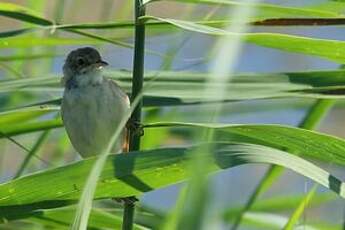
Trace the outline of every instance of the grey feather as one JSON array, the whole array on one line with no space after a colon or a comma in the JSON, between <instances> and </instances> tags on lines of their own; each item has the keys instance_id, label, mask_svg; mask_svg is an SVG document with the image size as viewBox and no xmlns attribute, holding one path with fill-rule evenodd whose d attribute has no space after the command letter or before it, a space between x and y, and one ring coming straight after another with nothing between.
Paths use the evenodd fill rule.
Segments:
<instances>
[{"instance_id":1,"label":"grey feather","mask_svg":"<svg viewBox=\"0 0 345 230\"><path fill-rule=\"evenodd\" d=\"M88 77L90 78L88 83L83 83L81 87L71 88L66 88L64 92L61 109L63 121L67 132L72 144L79 154L85 157L100 154L107 146L112 136L119 127L119 124L129 110L129 99L125 92L114 82L101 76L99 77L98 81L94 82L97 77L93 76L82 76L80 79L76 78L76 81L82 79L86 82ZM120 152L125 139L125 132L123 129L122 134L112 150L115 152Z\"/></svg>"}]
</instances>

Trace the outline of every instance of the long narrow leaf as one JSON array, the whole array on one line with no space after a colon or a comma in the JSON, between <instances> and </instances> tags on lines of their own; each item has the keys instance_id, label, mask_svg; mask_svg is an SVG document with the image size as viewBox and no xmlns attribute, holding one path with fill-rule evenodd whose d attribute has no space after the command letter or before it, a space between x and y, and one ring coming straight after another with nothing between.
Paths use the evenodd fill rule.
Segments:
<instances>
[{"instance_id":1,"label":"long narrow leaf","mask_svg":"<svg viewBox=\"0 0 345 230\"><path fill-rule=\"evenodd\" d=\"M165 186L177 183L187 179L187 163L191 153L196 150L193 148L167 148L122 155L110 155L107 160L100 177L94 199L116 197L123 197L137 195ZM0 185L0 213L2 217L20 214L20 210L30 210L39 208L43 205L51 207L55 205L63 205L79 198L81 191L86 179L85 175L87 175L96 159L91 158L62 167L37 173ZM250 163L262 163L277 164L293 170L303 175L312 179L335 192L345 198L344 183L315 165L301 158L282 151L258 145L238 144L228 144L224 143L218 146L213 156L209 160L213 163L213 171L217 171L238 165ZM201 151L197 153L202 157L204 153ZM300 157L306 157L301 154Z\"/></svg>"},{"instance_id":2,"label":"long narrow leaf","mask_svg":"<svg viewBox=\"0 0 345 230\"><path fill-rule=\"evenodd\" d=\"M151 17L151 19L167 22L180 28L186 30L209 35L216 36L229 36L230 38L234 36L242 36L245 41L261 46L283 50L284 51L293 52L310 55L321 57L336 62L343 63L345 59L345 42L343 41L332 40L312 38L297 36L275 33L254 33L238 34L226 31L218 28L202 25L188 21L164 18L155 17Z\"/></svg>"}]
</instances>

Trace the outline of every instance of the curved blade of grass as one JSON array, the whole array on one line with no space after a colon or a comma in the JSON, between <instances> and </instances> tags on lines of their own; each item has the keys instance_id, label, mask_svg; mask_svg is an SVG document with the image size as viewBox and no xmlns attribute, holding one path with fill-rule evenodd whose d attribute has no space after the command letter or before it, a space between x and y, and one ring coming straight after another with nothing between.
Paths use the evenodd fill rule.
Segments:
<instances>
[{"instance_id":1,"label":"curved blade of grass","mask_svg":"<svg viewBox=\"0 0 345 230\"><path fill-rule=\"evenodd\" d=\"M258 45L285 50L292 52L298 52L318 56L339 62L343 62L344 58L341 54L342 46L344 46L341 42L337 41L318 39L314 39L278 34L258 33L256 34L246 34L245 37L246 41L254 43ZM9 3L1 3L0 8L0 15L46 27L48 29L54 30L59 28L53 21L43 18L38 13L24 7ZM156 17L154 19L177 26L181 28L188 29L193 31L215 35L238 36L228 32L205 26L195 23L170 19L164 19ZM128 48L132 48L132 45L127 43L112 39L108 39L97 35L76 30L72 28L83 28L83 25L67 25L59 27L68 32L74 33L101 41L122 46ZM300 11L308 16L310 14L319 16L324 15L329 17L338 15L331 12L324 12L316 10L294 8L282 7L272 5L264 4L262 8L271 8L274 12L278 12L281 7L284 12L286 10L291 13ZM10 36L17 35L22 33L31 32L30 28L2 33L1 36ZM238 5L239 3L228 1L214 1L217 3L233 4ZM93 26L94 28L103 27L113 27L117 25L109 25L106 23L103 25ZM49 45L52 43L44 40L47 39L41 39L41 45ZM8 47L12 44L7 41L3 43L4 47ZM118 27L129 26L125 23L119 23ZM30 41L30 43L26 43L26 46L34 45L33 41ZM91 28L92 25L85 25L85 27ZM158 55L156 52L150 51L149 52ZM328 49L323 49L324 46L328 46ZM329 52L325 52L331 47L332 48ZM23 40L21 45L23 46Z\"/></svg>"},{"instance_id":2,"label":"curved blade of grass","mask_svg":"<svg viewBox=\"0 0 345 230\"><path fill-rule=\"evenodd\" d=\"M25 108L14 110L2 112L0 112L0 127L11 124L12 123L17 123L27 121L41 116L48 113L55 112L59 111L59 107L47 106L36 106L38 107L33 107Z\"/></svg>"},{"instance_id":3,"label":"curved blade of grass","mask_svg":"<svg viewBox=\"0 0 345 230\"><path fill-rule=\"evenodd\" d=\"M175 122L177 123L157 123L145 125L145 129L150 128L162 128L166 127L177 128L188 128L188 130L209 128L210 129L215 129L217 140L233 141L237 142L246 143L259 144L276 148L296 154L302 153L309 157L338 164L345 164L345 157L344 153L345 145L343 140L338 138L312 131L285 126L275 125L218 125L204 124L182 123ZM3 132L8 135L13 135L38 130L42 130L57 127L61 127L62 123L60 119L55 119L36 123L34 122L21 124L17 126L12 125L8 127L3 127Z\"/></svg>"},{"instance_id":4,"label":"curved blade of grass","mask_svg":"<svg viewBox=\"0 0 345 230\"><path fill-rule=\"evenodd\" d=\"M292 196L285 196L275 197L258 201L253 207L252 211L257 213L259 212L263 213L287 211L296 207L305 196L294 195ZM12 216L7 221L21 220L27 222L37 222L45 224L53 224L52 221L59 217L59 213L65 210L69 213L72 210L76 210L73 206L63 207L63 208L39 210L30 212L28 210L25 216L18 215L16 216ZM140 207L136 209L135 223L154 229L161 229L162 220L167 216L165 213L156 214L156 210L144 207L143 208L141 203ZM88 225L96 227L96 224L101 224L99 227L103 226L103 224L108 224L107 220L103 219L103 215L109 216L122 216L122 210L100 210L93 208L91 212L90 219ZM315 194L314 199L310 201L310 206L315 207L333 200L337 197L334 193L329 193L323 194ZM224 222L230 222L242 209L242 207L230 207L224 214ZM60 218L60 221L63 220L63 225L72 223L72 216L67 218ZM56 227L62 227L58 222ZM43 221L49 216L47 222ZM116 222L115 218L113 222Z\"/></svg>"},{"instance_id":5,"label":"curved blade of grass","mask_svg":"<svg viewBox=\"0 0 345 230\"><path fill-rule=\"evenodd\" d=\"M245 41L251 43L261 46L277 49L290 52L294 52L304 54L316 56L330 60L336 62L343 63L345 59L345 41L321 39L312 38L282 34L274 33L248 33L238 34L230 32L217 28L199 24L188 21L178 20L174 19L162 18L150 16L151 19L170 23L182 29L199 33L215 36L229 36L230 38L234 36L242 36Z\"/></svg>"},{"instance_id":6,"label":"curved blade of grass","mask_svg":"<svg viewBox=\"0 0 345 230\"><path fill-rule=\"evenodd\" d=\"M181 99L170 97L162 97L144 96L143 98L144 102L144 104L143 102L144 107L165 106L170 106L185 105L189 105L192 103L184 103ZM27 104L23 106L23 105L18 106L17 108L25 108L35 106L47 106L60 105L61 103L61 98L57 98L52 100L44 101L40 101L27 105ZM305 104L305 100L301 100L301 105ZM197 104L202 102L195 102L191 104Z\"/></svg>"},{"instance_id":7,"label":"curved blade of grass","mask_svg":"<svg viewBox=\"0 0 345 230\"><path fill-rule=\"evenodd\" d=\"M9 62L16 61L29 60L40 59L51 58L63 56L62 54L46 53L41 53L37 54L21 55L1 56L0 57L0 61L3 62Z\"/></svg>"},{"instance_id":8,"label":"curved blade of grass","mask_svg":"<svg viewBox=\"0 0 345 230\"><path fill-rule=\"evenodd\" d=\"M15 4L9 3L0 3L0 15L11 18L41 26L54 26L50 28L53 32L56 29L55 22L44 18L38 13L34 11L24 7ZM65 31L77 34L97 40L129 48L134 47L130 44L129 44L111 39L104 38L95 34L80 31L66 28ZM7 32L0 33L2 37L7 36L7 37L25 33L32 32L32 29L29 28L27 29L16 30ZM48 42L46 37L41 44L42 45L52 45L52 41ZM10 45L10 41L5 41L7 42L3 42L3 43L7 49ZM26 43L30 43L31 47L34 44L31 39L27 39ZM49 38L52 40L61 40L58 38ZM1 44L0 47L1 49Z\"/></svg>"},{"instance_id":9,"label":"curved blade of grass","mask_svg":"<svg viewBox=\"0 0 345 230\"><path fill-rule=\"evenodd\" d=\"M329 97L340 98L345 96L341 92L335 95L330 94L341 87L334 89L329 89L325 92L317 92L321 89L318 87L314 89L312 87L304 85L291 83L267 83L263 84L253 83L233 83L230 82L225 85L227 92L228 92L223 100L235 100L254 99L278 97L296 97L300 96L311 97ZM220 100L215 93L211 93L208 95L201 95L203 88L203 83L199 82L178 82L180 81L166 83L162 81L159 81L151 83L149 87L145 91L145 96L169 98L173 98L176 100L182 99L183 102L188 103L194 103L200 101L210 102ZM18 91L26 92L58 91L62 89L56 85L45 86L44 82L40 82L37 80L37 85L27 85L23 88L8 86L10 87L0 87L0 91L5 92L10 92L15 89ZM127 92L129 88L128 83L124 82L118 82ZM215 90L222 86L218 84L213 84L209 86L214 90ZM187 86L190 90L188 92L184 90Z\"/></svg>"},{"instance_id":10,"label":"curved blade of grass","mask_svg":"<svg viewBox=\"0 0 345 230\"><path fill-rule=\"evenodd\" d=\"M169 185L174 184L187 179L187 174L188 160L191 156L190 155L196 148L167 148L140 152L136 152L126 155L112 155L108 156L98 182L94 199L117 197L124 197L136 195ZM30 210L40 208L44 204L51 207L55 205L63 205L78 199L86 180L85 175L87 175L97 158L90 158L69 165L45 171L40 172L11 181L4 184L0 185L0 216L4 217L14 215L19 215L21 210ZM263 146L248 144L224 144L217 147L215 152L209 160L212 162L212 171L217 171L238 165L250 163L262 163L277 164L293 170L300 174L310 178L323 185L345 198L344 184L339 180L320 168L309 162L301 158L308 156L301 153L299 157L279 150ZM197 153L201 156L205 156L202 151Z\"/></svg>"},{"instance_id":11,"label":"curved blade of grass","mask_svg":"<svg viewBox=\"0 0 345 230\"><path fill-rule=\"evenodd\" d=\"M27 118L16 118L17 115L8 119L8 124L4 123L0 126L6 136L0 134L0 138L4 138L10 136L20 135L50 129L59 128L63 126L61 119L52 119L39 121L25 122L34 118L40 116L41 109L38 108L33 110L33 115L29 114ZM144 96L144 105L148 106L171 105L171 102L167 101L160 101L160 98L154 99L153 101L149 100L149 102ZM57 107L56 111L54 108L51 112L55 112L59 110ZM47 105L45 104L50 104L50 102L45 102L41 104ZM155 136L156 131L152 131L152 135ZM179 105L182 103L173 103L173 105ZM39 115L34 115L37 111ZM256 107L252 109L257 111ZM259 108L263 109L260 105ZM53 101L55 105L56 101ZM237 112L241 113L241 110ZM19 121L22 124L18 124ZM150 135L151 132L147 134ZM1 122L1 117L0 120Z\"/></svg>"},{"instance_id":12,"label":"curved blade of grass","mask_svg":"<svg viewBox=\"0 0 345 230\"><path fill-rule=\"evenodd\" d=\"M225 101L234 100L261 99L265 98L288 97L330 98L343 98L345 89L345 71L327 71L286 73L248 74L241 74L235 75L233 79L225 84L227 92L224 99ZM145 88L144 95L153 98L157 98L166 99L167 104L185 104L205 102L211 102L219 99L216 94L212 93L206 95L202 95L203 87L207 74L199 74L184 72L162 72L155 81L150 81L154 76L156 72L148 72L146 81L149 87ZM0 92L11 92L15 91L32 92L46 90L62 90L58 77L48 77L46 78L29 78L7 81L0 81ZM109 71L108 76L118 81L121 87L129 91L130 72L122 71ZM213 90L219 89L220 84L210 84ZM188 87L188 92L184 89ZM163 101L160 105L165 105Z\"/></svg>"},{"instance_id":13,"label":"curved blade of grass","mask_svg":"<svg viewBox=\"0 0 345 230\"><path fill-rule=\"evenodd\" d=\"M0 3L0 15L30 23L41 26L35 29L100 29L127 28L133 28L134 26L133 22L129 21L110 22L94 23L71 24L59 25L53 21L45 18L38 12L22 6L10 3ZM330 18L336 18L341 16L340 12L335 12L333 8L330 10L322 10L311 6L303 8L304 7L289 7L270 4L251 4L232 1L209 0L195 1L191 0L185 1L179 1L184 2L202 4L211 4L235 6L247 5L254 6L259 11L256 19L250 19L251 21L260 19L262 20L274 17L285 18L307 17ZM221 24L228 23L230 22L213 21L207 20L209 21L200 22L200 24ZM163 23L147 23L147 26L160 25ZM29 32L30 28L26 28L21 32Z\"/></svg>"},{"instance_id":14,"label":"curved blade of grass","mask_svg":"<svg viewBox=\"0 0 345 230\"><path fill-rule=\"evenodd\" d=\"M26 22L41 25L50 25L55 24L51 21L43 18L43 16L37 12L22 6L10 3L0 3L0 15L3 16L8 17Z\"/></svg>"},{"instance_id":15,"label":"curved blade of grass","mask_svg":"<svg viewBox=\"0 0 345 230\"><path fill-rule=\"evenodd\" d=\"M166 1L172 1L185 3L202 4L216 5L229 6L243 6L252 7L256 8L258 14L263 16L268 15L272 17L336 17L341 16L341 12L335 12L331 10L326 10L322 8L314 9L310 6L304 7L291 7L272 4L262 3L251 3L238 1L224 0L145 0L145 4L153 2Z\"/></svg>"},{"instance_id":16,"label":"curved blade of grass","mask_svg":"<svg viewBox=\"0 0 345 230\"><path fill-rule=\"evenodd\" d=\"M30 23L41 26L47 26L44 28L49 29L53 32L57 29L56 23L53 21L44 18L38 13L34 11L24 7L15 4L9 3L0 3L0 15L11 18ZM65 27L65 28L61 27L64 31L76 34L96 40L113 44L128 48L133 48L133 45L128 43L112 39L105 38L96 34L81 31ZM32 29L28 28L28 29L17 30L5 32L0 35L0 37L7 37L25 33L32 32ZM30 41L25 40L21 42L26 44L31 46L34 44L31 39L26 39ZM51 45L52 42L48 43L47 39L40 39L44 41L40 45ZM10 46L9 41L7 41L2 43L7 48ZM158 55L161 55L157 53L152 51L148 51ZM59 38L49 38L52 39L59 40ZM1 42L0 47L1 48Z\"/></svg>"},{"instance_id":17,"label":"curved blade of grass","mask_svg":"<svg viewBox=\"0 0 345 230\"><path fill-rule=\"evenodd\" d=\"M69 206L71 207L66 207L47 210L38 210L31 213L19 220L24 223L33 224L37 224L45 228L54 229L69 229L74 217L75 210L75 206ZM121 228L123 211L119 208L103 208L101 209L97 208L93 208L91 212L89 221L88 228L93 229L119 229ZM135 223L133 227L135 230L144 229L157 229L161 221L161 217L154 214L145 210L137 209L135 219ZM9 219L11 224L15 219ZM8 222L7 224L3 226L8 226Z\"/></svg>"},{"instance_id":18,"label":"curved blade of grass","mask_svg":"<svg viewBox=\"0 0 345 230\"><path fill-rule=\"evenodd\" d=\"M284 168L274 165L272 165L261 180L259 184L255 189L246 203L245 207L237 218L235 220L232 229L237 229L240 223L245 212L251 209L252 205L256 202L257 198L267 190L280 175L284 172ZM324 100L319 100L315 102L315 103L309 110L302 121L299 126L300 128L312 130L316 128L323 118L336 102L334 100L330 100L322 99Z\"/></svg>"},{"instance_id":19,"label":"curved blade of grass","mask_svg":"<svg viewBox=\"0 0 345 230\"><path fill-rule=\"evenodd\" d=\"M210 124L190 123L169 122L165 123L160 123L144 125L145 128L171 127L172 128L182 127L189 128L186 130L205 128L215 129L216 135L215 140L222 141L228 141L230 140L235 142L257 144L272 147L298 155L303 153L303 155L313 158L342 165L345 163L344 144L345 143L342 139L332 136L316 132L298 128L280 125L272 125L268 124L260 125L251 124L245 125L234 125Z\"/></svg>"},{"instance_id":20,"label":"curved blade of grass","mask_svg":"<svg viewBox=\"0 0 345 230\"><path fill-rule=\"evenodd\" d=\"M28 32L33 32L33 29L29 28L24 28L26 29L19 29L7 31L0 32L0 38L6 38L16 36L23 34L30 33Z\"/></svg>"}]
</instances>

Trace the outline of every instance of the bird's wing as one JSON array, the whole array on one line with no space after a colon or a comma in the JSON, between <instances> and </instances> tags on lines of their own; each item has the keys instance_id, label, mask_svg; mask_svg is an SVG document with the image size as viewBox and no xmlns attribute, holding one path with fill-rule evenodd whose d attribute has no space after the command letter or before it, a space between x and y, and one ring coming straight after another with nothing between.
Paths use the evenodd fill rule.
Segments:
<instances>
[{"instance_id":1,"label":"bird's wing","mask_svg":"<svg viewBox=\"0 0 345 230\"><path fill-rule=\"evenodd\" d=\"M128 96L125 92L114 80L108 79L109 82L110 80L111 86L116 93L125 100L129 108L130 103L130 100Z\"/></svg>"},{"instance_id":2,"label":"bird's wing","mask_svg":"<svg viewBox=\"0 0 345 230\"><path fill-rule=\"evenodd\" d=\"M109 80L113 92L117 95L123 98L128 109L129 109L130 105L130 100L128 96L122 89L114 80L108 79L108 82ZM127 127L125 127L123 131L123 137L124 139L122 145L122 152L128 152L129 150L129 131Z\"/></svg>"}]
</instances>

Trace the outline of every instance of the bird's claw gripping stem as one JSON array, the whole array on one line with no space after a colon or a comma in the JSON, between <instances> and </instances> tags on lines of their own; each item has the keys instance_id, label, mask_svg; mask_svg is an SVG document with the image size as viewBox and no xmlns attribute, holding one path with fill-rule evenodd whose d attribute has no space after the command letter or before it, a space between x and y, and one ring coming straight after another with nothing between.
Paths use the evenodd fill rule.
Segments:
<instances>
[{"instance_id":1,"label":"bird's claw gripping stem","mask_svg":"<svg viewBox=\"0 0 345 230\"><path fill-rule=\"evenodd\" d=\"M142 123L138 122L139 121L134 121L130 119L127 123L126 126L130 131L131 132L135 135L142 136L144 135L144 129Z\"/></svg>"}]
</instances>

